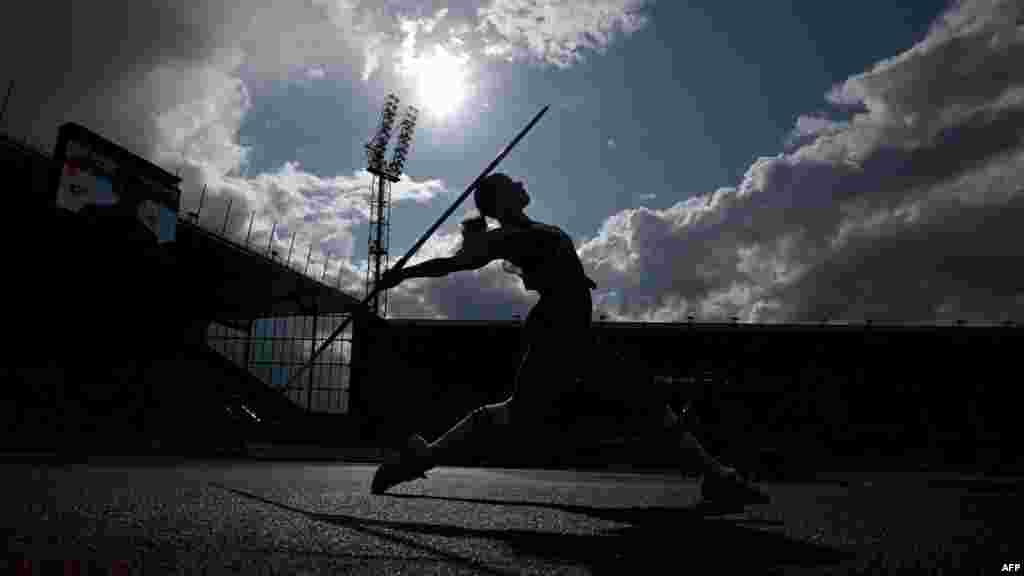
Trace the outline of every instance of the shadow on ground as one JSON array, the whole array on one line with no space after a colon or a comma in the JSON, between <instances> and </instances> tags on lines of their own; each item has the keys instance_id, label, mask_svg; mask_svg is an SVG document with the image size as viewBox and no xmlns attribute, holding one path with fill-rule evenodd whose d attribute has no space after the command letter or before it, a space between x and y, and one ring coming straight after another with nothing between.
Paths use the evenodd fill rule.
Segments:
<instances>
[{"instance_id":1,"label":"shadow on ground","mask_svg":"<svg viewBox=\"0 0 1024 576\"><path fill-rule=\"evenodd\" d=\"M971 494L1018 495L1024 493L1024 479L987 478L982 477L974 478L959 478L933 479L928 481L928 486L932 488L941 488L959 490L964 490Z\"/></svg>"},{"instance_id":2,"label":"shadow on ground","mask_svg":"<svg viewBox=\"0 0 1024 576\"><path fill-rule=\"evenodd\" d=\"M388 495L395 498L423 499L476 504L484 506L522 506L548 508L568 513L585 515L626 525L595 535L562 534L519 529L481 529L422 522L367 519L341 514L327 514L305 510L222 485L215 485L232 493L305 516L313 520L360 531L438 556L453 564L490 574L500 574L504 572L480 562L395 534L390 531L456 538L488 539L498 541L513 554L542 559L559 564L585 566L594 574L619 573L636 567L639 560L645 565L722 567L727 572L748 569L760 574L784 566L811 568L838 564L854 557L852 553L791 539L771 527L782 524L746 518L738 519L722 516L739 511L702 505L686 508L646 507L608 508L540 502L526 502L411 495Z\"/></svg>"}]
</instances>

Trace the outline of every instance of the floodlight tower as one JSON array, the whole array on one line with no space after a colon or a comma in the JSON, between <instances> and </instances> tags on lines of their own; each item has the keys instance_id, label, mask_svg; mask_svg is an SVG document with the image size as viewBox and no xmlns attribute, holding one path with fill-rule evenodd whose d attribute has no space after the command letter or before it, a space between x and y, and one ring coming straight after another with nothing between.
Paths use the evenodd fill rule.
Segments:
<instances>
[{"instance_id":1,"label":"floodlight tower","mask_svg":"<svg viewBox=\"0 0 1024 576\"><path fill-rule=\"evenodd\" d=\"M390 93L385 100L379 127L373 139L367 144L368 170L372 176L371 187L367 276L366 281L366 295L370 294L374 285L379 281L382 273L387 270L389 262L390 210L390 187L392 183L399 181L411 144L418 111L412 106L408 107L399 125L400 131L391 161L386 163L385 158L398 110L399 98ZM370 303L374 312L384 318L387 313L387 292L383 291L383 298L379 291Z\"/></svg>"}]
</instances>

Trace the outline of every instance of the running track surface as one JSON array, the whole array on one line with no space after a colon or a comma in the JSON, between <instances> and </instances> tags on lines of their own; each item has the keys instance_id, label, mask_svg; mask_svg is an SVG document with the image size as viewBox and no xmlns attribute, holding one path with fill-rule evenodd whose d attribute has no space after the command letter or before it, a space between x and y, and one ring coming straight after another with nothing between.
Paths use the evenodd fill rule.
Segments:
<instances>
[{"instance_id":1,"label":"running track surface","mask_svg":"<svg viewBox=\"0 0 1024 576\"><path fill-rule=\"evenodd\" d=\"M3 483L1 525L8 542L4 573L64 573L64 565L106 573L309 574L332 573L604 574L639 573L853 574L860 573L998 574L1003 564L1024 562L1021 479L989 479L930 474L836 474L810 483L761 483L774 502L740 511L715 509L700 503L697 480L669 475L443 467L430 471L429 478L396 487L391 495L375 496L367 491L375 466L366 464L243 461L130 464L121 463L57 465L0 462Z\"/></svg>"}]
</instances>

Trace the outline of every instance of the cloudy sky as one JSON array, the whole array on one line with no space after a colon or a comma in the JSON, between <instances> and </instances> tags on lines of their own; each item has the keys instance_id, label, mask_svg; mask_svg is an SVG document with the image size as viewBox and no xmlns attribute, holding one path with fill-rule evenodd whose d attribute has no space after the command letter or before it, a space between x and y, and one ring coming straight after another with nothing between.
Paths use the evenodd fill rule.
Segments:
<instances>
[{"instance_id":1,"label":"cloudy sky","mask_svg":"<svg viewBox=\"0 0 1024 576\"><path fill-rule=\"evenodd\" d=\"M2 73L16 84L7 110L7 130L51 150L59 123L77 121L184 177L183 209L195 211L204 185L209 189L203 219L219 223L231 198L233 232L244 236L254 213L253 240L266 243L273 223L283 252L295 232L297 260L312 246L314 274L326 270L347 291L361 297L366 256L369 179L363 146L372 136L389 91L420 110L420 120L402 180L393 187L391 261L400 258L536 111L549 103L552 110L501 166L525 183L533 198L528 215L562 227L574 238L589 274L598 284L595 307L611 319L667 321L738 317L747 322L837 321L926 322L1024 320L1024 35L1024 4L1018 0L946 2L701 2L624 0L356 1L252 2L248 0L81 2L36 0L0 24ZM525 312L536 299L495 263L483 270L406 283L392 292L392 316L503 320ZM468 201L414 259L449 254L456 244L455 225L472 203Z\"/></svg>"}]
</instances>

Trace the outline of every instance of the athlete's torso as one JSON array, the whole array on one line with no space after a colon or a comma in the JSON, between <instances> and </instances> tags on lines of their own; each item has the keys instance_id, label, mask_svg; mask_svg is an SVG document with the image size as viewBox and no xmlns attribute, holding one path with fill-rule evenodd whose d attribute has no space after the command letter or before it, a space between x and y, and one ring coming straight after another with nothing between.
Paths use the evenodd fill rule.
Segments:
<instances>
[{"instance_id":1,"label":"athlete's torso","mask_svg":"<svg viewBox=\"0 0 1024 576\"><path fill-rule=\"evenodd\" d=\"M574 291L584 287L591 289L597 287L586 275L571 239L566 233L557 227L529 220L504 225L500 228L486 233L487 239L492 248L492 253L512 264L517 270L511 270L521 276L526 290L535 290L543 294L565 291Z\"/></svg>"}]
</instances>

